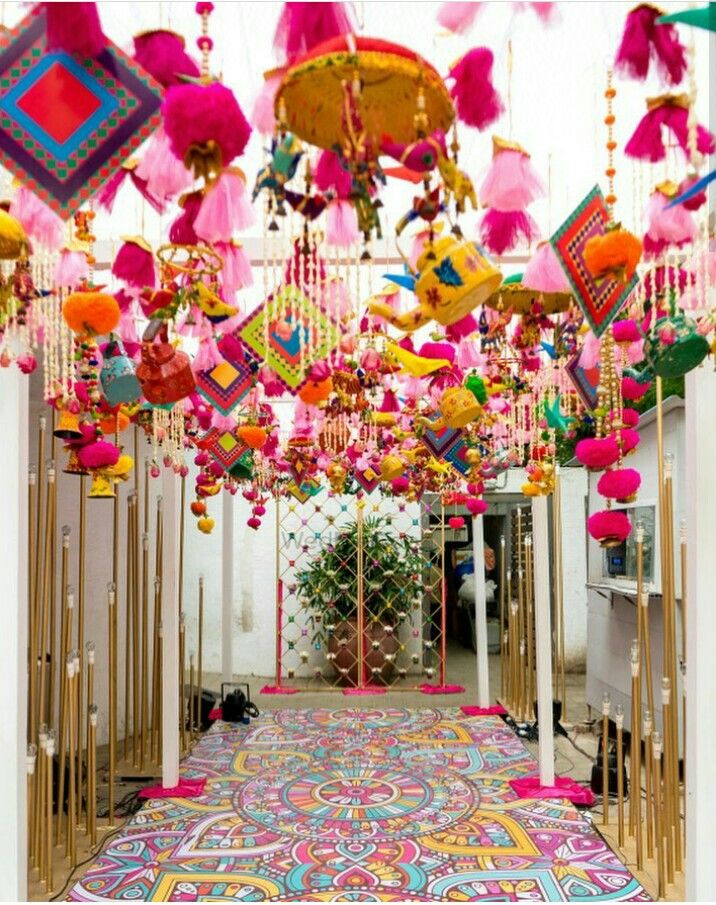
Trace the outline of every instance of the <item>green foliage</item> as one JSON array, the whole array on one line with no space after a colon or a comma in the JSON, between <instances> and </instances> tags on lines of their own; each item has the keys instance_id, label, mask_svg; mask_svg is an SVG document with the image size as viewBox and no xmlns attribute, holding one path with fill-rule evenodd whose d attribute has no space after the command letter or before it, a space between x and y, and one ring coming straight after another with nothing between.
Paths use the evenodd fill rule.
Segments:
<instances>
[{"instance_id":1,"label":"green foliage","mask_svg":"<svg viewBox=\"0 0 716 905\"><path fill-rule=\"evenodd\" d=\"M663 399L665 400L670 396L676 396L684 399L685 391L685 385L684 376L675 378L662 378L662 385ZM632 402L626 403L628 406L633 408L641 414L652 408L656 405L656 382L655 379L647 392L640 400Z\"/></svg>"}]
</instances>

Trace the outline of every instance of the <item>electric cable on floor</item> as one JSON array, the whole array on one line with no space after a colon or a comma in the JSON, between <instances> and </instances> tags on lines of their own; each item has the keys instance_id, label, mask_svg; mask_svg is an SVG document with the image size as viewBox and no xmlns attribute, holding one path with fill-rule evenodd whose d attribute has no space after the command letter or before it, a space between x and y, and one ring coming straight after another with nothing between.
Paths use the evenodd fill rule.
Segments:
<instances>
[{"instance_id":1,"label":"electric cable on floor","mask_svg":"<svg viewBox=\"0 0 716 905\"><path fill-rule=\"evenodd\" d=\"M52 902L60 900L64 895L68 888L75 878L79 869L85 866L95 859L107 842L119 833L124 828L124 824L121 824L97 842L95 846L91 849L88 857L77 864L66 880L64 885L59 893L49 899Z\"/></svg>"}]
</instances>

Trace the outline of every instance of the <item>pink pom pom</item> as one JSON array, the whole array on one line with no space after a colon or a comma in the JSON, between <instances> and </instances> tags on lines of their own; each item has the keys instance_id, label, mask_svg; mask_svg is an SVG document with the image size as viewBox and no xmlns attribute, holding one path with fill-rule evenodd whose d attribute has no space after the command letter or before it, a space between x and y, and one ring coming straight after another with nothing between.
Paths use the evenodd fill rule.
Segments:
<instances>
[{"instance_id":1,"label":"pink pom pom","mask_svg":"<svg viewBox=\"0 0 716 905\"><path fill-rule=\"evenodd\" d=\"M97 57L107 44L107 39L102 31L96 3L92 2L48 2L40 4L46 15L46 50L61 50L84 57Z\"/></svg>"},{"instance_id":2,"label":"pink pom pom","mask_svg":"<svg viewBox=\"0 0 716 905\"><path fill-rule=\"evenodd\" d=\"M483 499L477 498L468 498L465 503L466 507L472 516L478 516L484 514L488 508L488 504Z\"/></svg>"},{"instance_id":3,"label":"pink pom pom","mask_svg":"<svg viewBox=\"0 0 716 905\"><path fill-rule=\"evenodd\" d=\"M98 440L83 447L79 450L78 457L80 464L87 469L93 469L110 467L116 464L119 459L120 451L114 444L103 440Z\"/></svg>"},{"instance_id":4,"label":"pink pom pom","mask_svg":"<svg viewBox=\"0 0 716 905\"><path fill-rule=\"evenodd\" d=\"M398 494L406 492L410 487L410 482L408 478L404 476L399 477L395 478L391 481L391 487L394 493Z\"/></svg>"},{"instance_id":5,"label":"pink pom pom","mask_svg":"<svg viewBox=\"0 0 716 905\"><path fill-rule=\"evenodd\" d=\"M23 374L31 374L37 369L37 360L33 354L29 353L19 354L16 360L16 363L18 367Z\"/></svg>"},{"instance_id":6,"label":"pink pom pom","mask_svg":"<svg viewBox=\"0 0 716 905\"><path fill-rule=\"evenodd\" d=\"M82 281L87 279L89 275L89 267L85 253L63 249L56 263L53 276L54 284L59 287L76 288Z\"/></svg>"},{"instance_id":7,"label":"pink pom pom","mask_svg":"<svg viewBox=\"0 0 716 905\"><path fill-rule=\"evenodd\" d=\"M349 4L338 2L286 2L277 26L274 38L274 50L290 63L322 42L332 38L353 33L356 28Z\"/></svg>"},{"instance_id":8,"label":"pink pom pom","mask_svg":"<svg viewBox=\"0 0 716 905\"><path fill-rule=\"evenodd\" d=\"M216 247L217 252L222 256L224 262L220 275L221 282L225 295L230 296L240 289L253 285L253 276L251 264L240 243L232 242L230 243L218 243Z\"/></svg>"},{"instance_id":9,"label":"pink pom pom","mask_svg":"<svg viewBox=\"0 0 716 905\"><path fill-rule=\"evenodd\" d=\"M643 397L649 390L651 386L651 382L640 383L630 376L626 376L622 378L621 386L623 399L630 401L637 401Z\"/></svg>"},{"instance_id":10,"label":"pink pom pom","mask_svg":"<svg viewBox=\"0 0 716 905\"><path fill-rule=\"evenodd\" d=\"M622 511L603 510L590 516L587 524L590 535L599 542L613 542L620 543L625 540L631 532L632 528L628 518Z\"/></svg>"},{"instance_id":11,"label":"pink pom pom","mask_svg":"<svg viewBox=\"0 0 716 905\"><path fill-rule=\"evenodd\" d=\"M186 52L183 37L171 31L159 29L154 31L145 32L134 37L134 60L162 85L168 87L182 83L181 75L196 78L200 76L200 70L197 64Z\"/></svg>"},{"instance_id":12,"label":"pink pom pom","mask_svg":"<svg viewBox=\"0 0 716 905\"><path fill-rule=\"evenodd\" d=\"M154 288L156 284L156 274L153 254L151 250L132 240L128 240L121 246L112 266L112 274L117 278L129 286L140 289L147 288Z\"/></svg>"},{"instance_id":13,"label":"pink pom pom","mask_svg":"<svg viewBox=\"0 0 716 905\"><path fill-rule=\"evenodd\" d=\"M471 339L466 338L461 340L458 345L456 358L458 366L463 369L478 368L482 366L484 362L484 356L481 351L479 342Z\"/></svg>"},{"instance_id":14,"label":"pink pom pom","mask_svg":"<svg viewBox=\"0 0 716 905\"><path fill-rule=\"evenodd\" d=\"M468 125L481 130L495 122L504 110L502 102L492 83L492 68L494 60L492 52L489 48L479 47L468 51L450 70L447 77L455 82L450 89L450 93L455 103L458 118Z\"/></svg>"},{"instance_id":15,"label":"pink pom pom","mask_svg":"<svg viewBox=\"0 0 716 905\"><path fill-rule=\"evenodd\" d=\"M455 529L459 529L465 526L465 519L461 516L453 516L448 519L448 524L450 528Z\"/></svg>"},{"instance_id":16,"label":"pink pom pom","mask_svg":"<svg viewBox=\"0 0 716 905\"><path fill-rule=\"evenodd\" d=\"M136 169L136 173L139 178L145 181L148 191L157 198L162 200L177 197L193 185L193 175L176 156L171 149L171 144L164 130L160 128L152 135L145 152Z\"/></svg>"},{"instance_id":17,"label":"pink pom pom","mask_svg":"<svg viewBox=\"0 0 716 905\"><path fill-rule=\"evenodd\" d=\"M640 441L640 434L634 429L625 427L617 432L613 432L609 435L620 442L621 446L622 452L625 455L633 451L638 445Z\"/></svg>"},{"instance_id":18,"label":"pink pom pom","mask_svg":"<svg viewBox=\"0 0 716 905\"><path fill-rule=\"evenodd\" d=\"M347 169L342 166L341 159L337 153L331 150L323 150L319 156L314 175L315 184L321 192L333 191L341 199L346 199L350 193L352 181L351 176Z\"/></svg>"},{"instance_id":19,"label":"pink pom pom","mask_svg":"<svg viewBox=\"0 0 716 905\"><path fill-rule=\"evenodd\" d=\"M590 470L601 470L615 463L619 457L619 447L613 436L599 439L591 438L582 440L576 445L575 454L577 459Z\"/></svg>"},{"instance_id":20,"label":"pink pom pom","mask_svg":"<svg viewBox=\"0 0 716 905\"><path fill-rule=\"evenodd\" d=\"M546 242L540 244L537 250L528 263L523 274L521 283L526 287L541 292L564 292L569 291L570 285L563 269L550 243Z\"/></svg>"},{"instance_id":21,"label":"pink pom pom","mask_svg":"<svg viewBox=\"0 0 716 905\"><path fill-rule=\"evenodd\" d=\"M175 155L182 161L191 145L205 145L213 140L220 150L222 167L227 167L233 159L243 153L251 133L251 128L244 115L233 92L221 83L215 82L210 84L184 84L168 88L163 105L164 127Z\"/></svg>"},{"instance_id":22,"label":"pink pom pom","mask_svg":"<svg viewBox=\"0 0 716 905\"><path fill-rule=\"evenodd\" d=\"M266 78L253 104L250 120L254 128L263 135L272 135L276 126L274 107L276 94L283 77L279 74Z\"/></svg>"},{"instance_id":23,"label":"pink pom pom","mask_svg":"<svg viewBox=\"0 0 716 905\"><path fill-rule=\"evenodd\" d=\"M539 230L536 223L529 213L522 211L503 212L499 210L489 209L483 217L480 226L480 232L481 242L487 250L500 255L517 247L522 239L528 244L539 239Z\"/></svg>"},{"instance_id":24,"label":"pink pom pom","mask_svg":"<svg viewBox=\"0 0 716 905\"><path fill-rule=\"evenodd\" d=\"M213 337L208 337L200 341L196 355L192 363L192 369L196 375L202 371L209 371L224 361L223 357Z\"/></svg>"},{"instance_id":25,"label":"pink pom pom","mask_svg":"<svg viewBox=\"0 0 716 905\"><path fill-rule=\"evenodd\" d=\"M624 407L622 410L622 421L625 426L631 428L636 428L639 423L639 414L635 409Z\"/></svg>"},{"instance_id":26,"label":"pink pom pom","mask_svg":"<svg viewBox=\"0 0 716 905\"><path fill-rule=\"evenodd\" d=\"M8 212L20 222L29 238L48 250L56 250L61 246L64 235L64 225L62 220L42 201L28 188L21 185L17 189Z\"/></svg>"},{"instance_id":27,"label":"pink pom pom","mask_svg":"<svg viewBox=\"0 0 716 905\"><path fill-rule=\"evenodd\" d=\"M422 357L433 359L447 359L452 365L455 360L455 350L452 344L440 342L424 342L421 347L418 354Z\"/></svg>"},{"instance_id":28,"label":"pink pom pom","mask_svg":"<svg viewBox=\"0 0 716 905\"><path fill-rule=\"evenodd\" d=\"M199 237L209 243L228 242L234 233L245 229L255 221L255 214L248 197L244 180L236 173L229 170L224 172L214 184L207 190L193 224L194 230Z\"/></svg>"},{"instance_id":29,"label":"pink pom pom","mask_svg":"<svg viewBox=\"0 0 716 905\"><path fill-rule=\"evenodd\" d=\"M631 319L624 320L613 322L612 328L613 336L616 343L627 343L638 342L644 338L635 321Z\"/></svg>"},{"instance_id":30,"label":"pink pom pom","mask_svg":"<svg viewBox=\"0 0 716 905\"><path fill-rule=\"evenodd\" d=\"M481 9L481 4L477 2L459 2L441 2L436 18L439 25L454 34L465 34L471 29L477 15Z\"/></svg>"},{"instance_id":31,"label":"pink pom pom","mask_svg":"<svg viewBox=\"0 0 716 905\"><path fill-rule=\"evenodd\" d=\"M652 193L647 207L647 238L663 247L672 246L680 247L685 244L693 242L698 234L697 226L692 214L680 204L667 209L668 198L658 190Z\"/></svg>"},{"instance_id":32,"label":"pink pom pom","mask_svg":"<svg viewBox=\"0 0 716 905\"><path fill-rule=\"evenodd\" d=\"M623 469L607 470L600 478L597 485L597 492L604 497L621 501L627 501L636 495L641 483L641 475L634 469L629 468Z\"/></svg>"},{"instance_id":33,"label":"pink pom pom","mask_svg":"<svg viewBox=\"0 0 716 905\"><path fill-rule=\"evenodd\" d=\"M351 202L340 199L335 199L327 206L326 237L327 243L339 247L349 247L360 239L360 234L356 212Z\"/></svg>"},{"instance_id":34,"label":"pink pom pom","mask_svg":"<svg viewBox=\"0 0 716 905\"><path fill-rule=\"evenodd\" d=\"M499 150L494 156L479 191L480 202L483 206L505 212L514 212L521 211L538 198L545 194L545 187L532 165L528 155L518 150Z\"/></svg>"},{"instance_id":35,"label":"pink pom pom","mask_svg":"<svg viewBox=\"0 0 716 905\"><path fill-rule=\"evenodd\" d=\"M463 318L456 322L447 326L445 330L446 339L453 343L457 342L470 336L478 330L478 324L473 315L469 314Z\"/></svg>"},{"instance_id":36,"label":"pink pom pom","mask_svg":"<svg viewBox=\"0 0 716 905\"><path fill-rule=\"evenodd\" d=\"M274 371L269 367L265 365L258 371L258 378L264 388L264 391L269 398L276 398L282 396L284 392L284 386Z\"/></svg>"},{"instance_id":37,"label":"pink pom pom","mask_svg":"<svg viewBox=\"0 0 716 905\"><path fill-rule=\"evenodd\" d=\"M662 135L662 126L669 130L684 153L688 154L688 109L673 103L666 102L648 111L639 123L625 147L626 156L655 163L664 159L667 154ZM701 125L697 125L697 149L703 154L713 153L716 143L713 135Z\"/></svg>"},{"instance_id":38,"label":"pink pom pom","mask_svg":"<svg viewBox=\"0 0 716 905\"><path fill-rule=\"evenodd\" d=\"M685 201L681 202L681 206L690 211L695 211L700 209L707 201L707 193L705 189ZM677 194L679 196L695 185L698 180L698 176L689 176L679 184Z\"/></svg>"},{"instance_id":39,"label":"pink pom pom","mask_svg":"<svg viewBox=\"0 0 716 905\"><path fill-rule=\"evenodd\" d=\"M400 406L395 392L391 390L386 390L383 397L379 411L385 413L398 413L400 410Z\"/></svg>"}]
</instances>

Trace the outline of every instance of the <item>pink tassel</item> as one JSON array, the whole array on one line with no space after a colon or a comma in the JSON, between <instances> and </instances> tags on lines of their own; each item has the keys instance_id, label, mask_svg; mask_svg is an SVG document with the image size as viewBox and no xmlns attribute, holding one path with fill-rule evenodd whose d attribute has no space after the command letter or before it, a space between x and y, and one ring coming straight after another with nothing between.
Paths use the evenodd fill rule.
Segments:
<instances>
[{"instance_id":1,"label":"pink tassel","mask_svg":"<svg viewBox=\"0 0 716 905\"><path fill-rule=\"evenodd\" d=\"M128 285L140 289L156 287L156 274L152 250L135 241L125 240L118 253L112 266L112 273L115 277Z\"/></svg>"},{"instance_id":2,"label":"pink tassel","mask_svg":"<svg viewBox=\"0 0 716 905\"><path fill-rule=\"evenodd\" d=\"M391 390L386 390L380 407L378 411L385 413L398 413L400 410L400 406L396 394Z\"/></svg>"},{"instance_id":3,"label":"pink tassel","mask_svg":"<svg viewBox=\"0 0 716 905\"><path fill-rule=\"evenodd\" d=\"M192 369L196 375L201 371L207 371L214 368L224 360L220 352L215 339L211 336L200 341L197 352L192 363Z\"/></svg>"},{"instance_id":4,"label":"pink tassel","mask_svg":"<svg viewBox=\"0 0 716 905\"><path fill-rule=\"evenodd\" d=\"M445 332L447 339L452 342L457 342L468 337L477 331L478 327L477 322L472 314L465 315L465 317L446 327Z\"/></svg>"},{"instance_id":5,"label":"pink tassel","mask_svg":"<svg viewBox=\"0 0 716 905\"><path fill-rule=\"evenodd\" d=\"M323 192L334 191L339 198L346 199L350 193L352 181L351 175L341 164L338 154L331 150L323 150L319 156L313 179L318 189Z\"/></svg>"},{"instance_id":6,"label":"pink tassel","mask_svg":"<svg viewBox=\"0 0 716 905\"><path fill-rule=\"evenodd\" d=\"M682 81L687 70L686 49L679 40L677 30L673 24L668 23L664 24L655 24L653 35L653 51L660 74L664 81L673 85L679 85Z\"/></svg>"},{"instance_id":7,"label":"pink tassel","mask_svg":"<svg viewBox=\"0 0 716 905\"><path fill-rule=\"evenodd\" d=\"M227 296L231 296L238 290L253 285L253 275L251 265L240 243L230 242L232 243L218 243L216 247L217 251L222 257L224 262L220 276L223 290Z\"/></svg>"},{"instance_id":8,"label":"pink tassel","mask_svg":"<svg viewBox=\"0 0 716 905\"><path fill-rule=\"evenodd\" d=\"M554 2L546 2L546 0L537 0L537 2L530 2L529 5L533 11L541 21L544 26L552 23L555 21L557 4Z\"/></svg>"},{"instance_id":9,"label":"pink tassel","mask_svg":"<svg viewBox=\"0 0 716 905\"><path fill-rule=\"evenodd\" d=\"M168 30L159 29L134 36L134 60L159 82L162 86L167 87L182 83L181 75L196 78L200 76L200 70L197 64L186 52L184 38L180 35Z\"/></svg>"},{"instance_id":10,"label":"pink tassel","mask_svg":"<svg viewBox=\"0 0 716 905\"><path fill-rule=\"evenodd\" d=\"M631 158L656 162L664 160L666 151L662 135L662 126L669 130L685 154L688 154L688 109L672 102L666 102L649 110L641 120L625 147L625 155ZM701 154L712 154L716 146L714 137L703 125L697 125L697 148Z\"/></svg>"},{"instance_id":11,"label":"pink tassel","mask_svg":"<svg viewBox=\"0 0 716 905\"><path fill-rule=\"evenodd\" d=\"M270 367L265 365L258 371L258 378L263 386L266 396L270 398L277 398L284 394L284 386L275 373Z\"/></svg>"},{"instance_id":12,"label":"pink tassel","mask_svg":"<svg viewBox=\"0 0 716 905\"><path fill-rule=\"evenodd\" d=\"M677 205L671 208L666 208L669 199L659 191L655 191L651 196L647 210L647 238L654 243L663 243L662 247L673 246L680 247L695 240L697 233L697 226L692 214L681 205Z\"/></svg>"},{"instance_id":13,"label":"pink tassel","mask_svg":"<svg viewBox=\"0 0 716 905\"><path fill-rule=\"evenodd\" d=\"M479 191L480 200L483 206L503 211L521 211L538 198L545 194L545 188L526 153L515 150L496 150Z\"/></svg>"},{"instance_id":14,"label":"pink tassel","mask_svg":"<svg viewBox=\"0 0 716 905\"><path fill-rule=\"evenodd\" d=\"M128 176L136 188L153 209L159 213L164 213L164 204L152 195L147 189L146 182L137 175L136 170L121 166L105 184L96 199L99 206L111 214L118 193Z\"/></svg>"},{"instance_id":15,"label":"pink tassel","mask_svg":"<svg viewBox=\"0 0 716 905\"><path fill-rule=\"evenodd\" d=\"M465 338L460 341L457 348L457 362L460 368L465 369L476 368L480 368L484 362L485 357L481 351L479 341L473 339Z\"/></svg>"},{"instance_id":16,"label":"pink tassel","mask_svg":"<svg viewBox=\"0 0 716 905\"><path fill-rule=\"evenodd\" d=\"M454 34L464 35L471 29L478 14L481 10L482 4L478 2L443 2L440 6L436 17L438 24Z\"/></svg>"},{"instance_id":17,"label":"pink tassel","mask_svg":"<svg viewBox=\"0 0 716 905\"><path fill-rule=\"evenodd\" d=\"M29 238L48 250L57 250L62 244L64 233L64 223L34 192L22 185L17 189L8 213L20 222Z\"/></svg>"},{"instance_id":18,"label":"pink tassel","mask_svg":"<svg viewBox=\"0 0 716 905\"><path fill-rule=\"evenodd\" d=\"M194 229L197 235L209 243L229 241L234 233L245 229L255 221L255 214L250 202L244 180L236 173L227 169L207 191L194 221Z\"/></svg>"},{"instance_id":19,"label":"pink tassel","mask_svg":"<svg viewBox=\"0 0 716 905\"><path fill-rule=\"evenodd\" d=\"M89 267L86 256L83 252L73 251L66 248L62 250L55 266L53 279L55 286L74 288L89 276Z\"/></svg>"},{"instance_id":20,"label":"pink tassel","mask_svg":"<svg viewBox=\"0 0 716 905\"><path fill-rule=\"evenodd\" d=\"M158 199L164 200L176 197L191 187L193 183L193 175L172 152L170 143L163 129L159 128L150 139L145 152L136 169L136 175L146 183L147 190Z\"/></svg>"},{"instance_id":21,"label":"pink tassel","mask_svg":"<svg viewBox=\"0 0 716 905\"><path fill-rule=\"evenodd\" d=\"M49 2L41 4L46 16L46 50L61 50L84 57L97 57L107 45L107 39L102 31L96 4L92 2Z\"/></svg>"},{"instance_id":22,"label":"pink tassel","mask_svg":"<svg viewBox=\"0 0 716 905\"><path fill-rule=\"evenodd\" d=\"M504 110L502 102L492 83L492 70L494 59L492 51L488 48L478 47L467 52L450 70L448 76L454 83L449 91L455 103L458 116L462 122L481 130L496 121Z\"/></svg>"},{"instance_id":23,"label":"pink tassel","mask_svg":"<svg viewBox=\"0 0 716 905\"><path fill-rule=\"evenodd\" d=\"M279 20L274 38L274 49L290 63L322 42L332 38L349 34L355 31L352 10L348 4L339 2L286 2Z\"/></svg>"},{"instance_id":24,"label":"pink tassel","mask_svg":"<svg viewBox=\"0 0 716 905\"><path fill-rule=\"evenodd\" d=\"M590 329L584 337L584 341L580 355L579 363L581 367L587 370L594 368L598 365L600 356L600 341Z\"/></svg>"},{"instance_id":25,"label":"pink tassel","mask_svg":"<svg viewBox=\"0 0 716 905\"><path fill-rule=\"evenodd\" d=\"M226 432L233 433L237 426L236 420L230 416L223 416L218 410L214 410L211 422L213 427L223 433Z\"/></svg>"},{"instance_id":26,"label":"pink tassel","mask_svg":"<svg viewBox=\"0 0 716 905\"><path fill-rule=\"evenodd\" d=\"M681 203L681 206L688 210L693 211L699 210L707 201L707 193L705 189L687 200ZM679 185L677 195L681 195L694 185L698 180L698 176L689 176L682 181Z\"/></svg>"},{"instance_id":27,"label":"pink tassel","mask_svg":"<svg viewBox=\"0 0 716 905\"><path fill-rule=\"evenodd\" d=\"M481 242L487 250L499 255L511 250L518 246L522 238L528 244L539 239L539 230L536 223L529 213L522 211L506 212L490 209L483 216L480 227Z\"/></svg>"},{"instance_id":28,"label":"pink tassel","mask_svg":"<svg viewBox=\"0 0 716 905\"><path fill-rule=\"evenodd\" d=\"M686 71L685 47L680 43L676 29L672 24L656 24L661 11L650 4L641 4L628 13L621 42L616 56L615 67L622 75L643 81L647 77L651 58L655 61L663 80L673 85L680 84Z\"/></svg>"},{"instance_id":29,"label":"pink tassel","mask_svg":"<svg viewBox=\"0 0 716 905\"><path fill-rule=\"evenodd\" d=\"M260 133L264 135L270 135L274 133L276 123L274 109L275 96L282 79L281 74L271 76L265 80L261 89L254 102L250 118L253 127Z\"/></svg>"},{"instance_id":30,"label":"pink tassel","mask_svg":"<svg viewBox=\"0 0 716 905\"><path fill-rule=\"evenodd\" d=\"M562 292L569 291L569 283L552 247L549 241L541 244L526 266L521 282L527 288L542 292Z\"/></svg>"},{"instance_id":31,"label":"pink tassel","mask_svg":"<svg viewBox=\"0 0 716 905\"><path fill-rule=\"evenodd\" d=\"M194 228L194 223L202 202L203 194L200 190L183 197L182 205L183 211L170 226L169 235L171 243L182 245L193 245L198 243L198 237Z\"/></svg>"},{"instance_id":32,"label":"pink tassel","mask_svg":"<svg viewBox=\"0 0 716 905\"><path fill-rule=\"evenodd\" d=\"M360 237L356 212L352 204L348 201L336 199L329 203L327 210L326 237L326 243L341 247L348 247L358 241Z\"/></svg>"}]
</instances>

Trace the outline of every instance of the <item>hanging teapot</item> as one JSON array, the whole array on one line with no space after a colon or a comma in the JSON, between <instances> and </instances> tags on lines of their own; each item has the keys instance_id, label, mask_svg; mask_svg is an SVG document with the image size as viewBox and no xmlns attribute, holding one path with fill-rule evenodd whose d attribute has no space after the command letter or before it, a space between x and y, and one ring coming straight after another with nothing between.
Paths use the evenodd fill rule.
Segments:
<instances>
[{"instance_id":1,"label":"hanging teapot","mask_svg":"<svg viewBox=\"0 0 716 905\"><path fill-rule=\"evenodd\" d=\"M115 406L136 401L142 396L142 390L136 375L133 362L126 353L121 341L113 341L108 343L103 354L103 363L100 375L100 380L103 392L110 405Z\"/></svg>"},{"instance_id":2,"label":"hanging teapot","mask_svg":"<svg viewBox=\"0 0 716 905\"><path fill-rule=\"evenodd\" d=\"M146 400L154 405L170 405L184 398L195 390L195 382L188 355L174 347L168 340L168 332L166 323L156 320L152 320L143 334L142 361L137 368L136 374Z\"/></svg>"}]
</instances>

